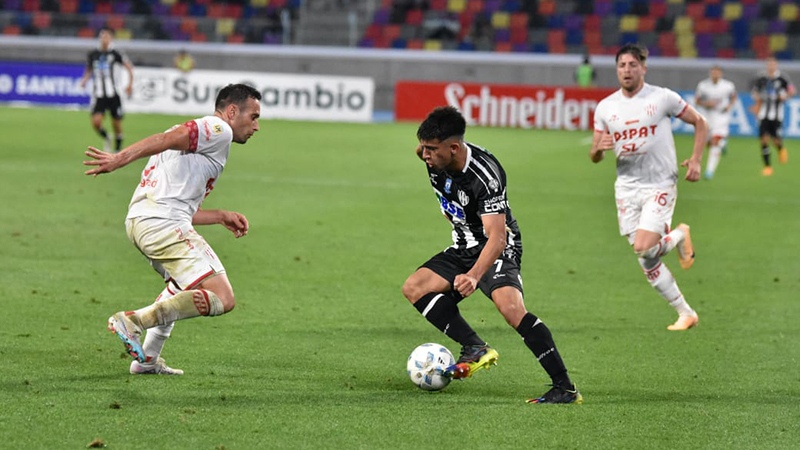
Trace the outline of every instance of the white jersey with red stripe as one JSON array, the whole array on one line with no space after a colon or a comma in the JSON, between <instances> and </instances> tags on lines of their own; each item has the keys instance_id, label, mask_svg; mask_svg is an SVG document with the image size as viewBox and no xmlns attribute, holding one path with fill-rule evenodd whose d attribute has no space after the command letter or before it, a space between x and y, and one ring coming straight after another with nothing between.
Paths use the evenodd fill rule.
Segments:
<instances>
[{"instance_id":1,"label":"white jersey with red stripe","mask_svg":"<svg viewBox=\"0 0 800 450\"><path fill-rule=\"evenodd\" d=\"M596 108L594 118L594 129L599 132L608 132L614 138L617 174L616 187L630 188L645 187L668 187L676 184L678 173L676 152L671 123L671 117L679 117L689 105L674 91L666 88L645 84L643 88L631 98L624 96L621 89L603 99Z\"/></svg>"},{"instance_id":2,"label":"white jersey with red stripe","mask_svg":"<svg viewBox=\"0 0 800 450\"><path fill-rule=\"evenodd\" d=\"M168 150L150 157L141 175L141 179L131 199L127 218L150 217L181 221L190 223L206 196L210 193L223 170L228 157L233 135L230 126L217 116L206 116L170 128L170 130L180 126L189 127L191 144L187 151Z\"/></svg>"},{"instance_id":3,"label":"white jersey with red stripe","mask_svg":"<svg viewBox=\"0 0 800 450\"><path fill-rule=\"evenodd\" d=\"M729 108L731 103L731 98L736 95L736 89L733 83L724 79L720 79L715 83L711 78L707 78L698 83L695 94L698 101L712 101L716 102L716 106L709 108L699 107L700 112L702 112L708 121L710 133L709 137L717 136L722 137L727 137L729 133L729 127L731 115Z\"/></svg>"}]
</instances>

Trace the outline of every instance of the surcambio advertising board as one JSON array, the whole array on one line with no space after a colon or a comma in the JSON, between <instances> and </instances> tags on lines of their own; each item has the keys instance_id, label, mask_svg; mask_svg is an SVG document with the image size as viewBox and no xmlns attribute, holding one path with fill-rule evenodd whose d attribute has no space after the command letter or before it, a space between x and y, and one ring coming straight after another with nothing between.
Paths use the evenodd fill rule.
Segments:
<instances>
[{"instance_id":1,"label":"surcambio advertising board","mask_svg":"<svg viewBox=\"0 0 800 450\"><path fill-rule=\"evenodd\" d=\"M460 109L469 125L519 128L580 130L589 131L593 129L594 111L599 101L614 91L614 89L516 85L484 84L480 83L399 81L395 86L395 119L399 121L422 121L435 106L450 105ZM749 92L738 92L738 99L731 112L730 135L735 136L754 136L758 130L757 120L748 110L754 104ZM784 136L800 138L800 98L795 97L785 103ZM673 129L680 133L690 133L694 128L677 119L673 119ZM694 91L677 91L688 102L694 105Z\"/></svg>"},{"instance_id":2,"label":"surcambio advertising board","mask_svg":"<svg viewBox=\"0 0 800 450\"><path fill-rule=\"evenodd\" d=\"M352 77L196 70L187 74L171 68L157 68L137 67L134 71L134 86L132 98L123 98L123 107L126 112L159 113L187 115L205 115L213 113L216 92L229 83L246 83L257 89L262 95L262 117L267 118L306 120L367 122L372 120L374 96L374 81L370 78ZM20 62L0 62L0 102L8 102L66 106L89 107L91 84L81 88L80 81L84 69L80 64L39 64ZM120 74L123 89L127 82L123 70Z\"/></svg>"}]
</instances>

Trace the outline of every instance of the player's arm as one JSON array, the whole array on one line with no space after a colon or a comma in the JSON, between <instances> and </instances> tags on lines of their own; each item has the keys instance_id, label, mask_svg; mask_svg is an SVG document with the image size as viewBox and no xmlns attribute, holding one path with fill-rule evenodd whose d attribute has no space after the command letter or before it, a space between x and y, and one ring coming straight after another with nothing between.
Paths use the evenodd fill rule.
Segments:
<instances>
[{"instance_id":1,"label":"player's arm","mask_svg":"<svg viewBox=\"0 0 800 450\"><path fill-rule=\"evenodd\" d=\"M153 135L136 142L127 147L118 153L110 153L101 151L94 147L89 146L85 154L93 159L84 161L84 165L97 167L85 171L85 175L98 175L104 173L109 173L141 158L149 157L170 149L175 150L189 150L192 144L192 140L190 136L190 128L186 126L178 126L168 131Z\"/></svg>"},{"instance_id":2,"label":"player's arm","mask_svg":"<svg viewBox=\"0 0 800 450\"><path fill-rule=\"evenodd\" d=\"M506 218L505 214L488 214L481 216L484 229L487 236L487 241L476 262L470 270L465 274L460 274L455 277L454 282L454 287L462 296L466 297L472 294L477 287L478 282L499 257L505 248L506 242Z\"/></svg>"},{"instance_id":3,"label":"player's arm","mask_svg":"<svg viewBox=\"0 0 800 450\"><path fill-rule=\"evenodd\" d=\"M708 125L705 117L690 105L687 105L682 114L678 117L683 121L694 126L695 129L693 151L690 158L682 162L681 166L687 167L687 173L685 179L689 181L698 181L700 178L702 156L708 136Z\"/></svg>"},{"instance_id":4,"label":"player's arm","mask_svg":"<svg viewBox=\"0 0 800 450\"><path fill-rule=\"evenodd\" d=\"M85 87L86 84L93 72L93 70L91 62L89 62L85 68L82 78L81 78L79 83L80 83L81 88Z\"/></svg>"},{"instance_id":5,"label":"player's arm","mask_svg":"<svg viewBox=\"0 0 800 450\"><path fill-rule=\"evenodd\" d=\"M596 129L594 131L592 144L589 155L592 162L597 163L603 160L605 152L614 148L614 144L613 137L606 131L600 131Z\"/></svg>"},{"instance_id":6,"label":"player's arm","mask_svg":"<svg viewBox=\"0 0 800 450\"><path fill-rule=\"evenodd\" d=\"M727 113L729 112L733 109L736 102L738 98L738 93L734 90L733 90L729 98L729 103L725 111Z\"/></svg>"},{"instance_id":7,"label":"player's arm","mask_svg":"<svg viewBox=\"0 0 800 450\"><path fill-rule=\"evenodd\" d=\"M133 66L131 62L127 58L123 58L123 62L122 63L128 74L128 84L125 91L128 97L132 96L133 85L134 79Z\"/></svg>"},{"instance_id":8,"label":"player's arm","mask_svg":"<svg viewBox=\"0 0 800 450\"><path fill-rule=\"evenodd\" d=\"M233 233L236 238L238 238L246 235L249 229L249 223L244 215L238 212L222 210L209 210L199 209L192 218L192 225L210 225L219 224L224 226Z\"/></svg>"}]
</instances>

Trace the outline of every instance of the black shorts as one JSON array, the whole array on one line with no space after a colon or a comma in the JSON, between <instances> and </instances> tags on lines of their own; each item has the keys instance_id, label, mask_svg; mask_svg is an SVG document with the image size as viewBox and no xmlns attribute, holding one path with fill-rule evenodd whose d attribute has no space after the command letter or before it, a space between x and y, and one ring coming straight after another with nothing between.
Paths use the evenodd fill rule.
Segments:
<instances>
[{"instance_id":1,"label":"black shorts","mask_svg":"<svg viewBox=\"0 0 800 450\"><path fill-rule=\"evenodd\" d=\"M522 281L520 273L520 266L521 256L520 252L507 248L489 269L479 281L477 287L490 299L493 291L501 287L512 286L523 293ZM449 282L452 290L455 276L468 272L476 262L481 251L482 247L460 250L449 248L431 258L421 266L429 269Z\"/></svg>"},{"instance_id":2,"label":"black shorts","mask_svg":"<svg viewBox=\"0 0 800 450\"><path fill-rule=\"evenodd\" d=\"M782 132L782 122L778 120L771 120L765 119L760 121L759 126L759 136L768 136L780 139Z\"/></svg>"},{"instance_id":3,"label":"black shorts","mask_svg":"<svg viewBox=\"0 0 800 450\"><path fill-rule=\"evenodd\" d=\"M103 114L107 111L109 111L112 118L117 119L122 119L123 115L120 96L115 96L113 97L105 97L95 98L94 101L91 112L92 115L97 114Z\"/></svg>"}]
</instances>

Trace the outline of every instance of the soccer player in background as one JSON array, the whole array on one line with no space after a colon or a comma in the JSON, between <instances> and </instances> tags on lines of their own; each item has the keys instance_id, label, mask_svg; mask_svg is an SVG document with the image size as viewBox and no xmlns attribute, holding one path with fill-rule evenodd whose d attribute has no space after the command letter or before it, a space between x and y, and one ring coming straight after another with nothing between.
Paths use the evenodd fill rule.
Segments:
<instances>
[{"instance_id":1,"label":"soccer player in background","mask_svg":"<svg viewBox=\"0 0 800 450\"><path fill-rule=\"evenodd\" d=\"M117 67L121 66L125 68L128 74L128 82L125 89L125 93L129 98L132 94L133 78L133 65L125 55L112 47L113 31L108 28L102 28L98 34L99 44L97 49L89 52L87 65L80 81L81 87L85 87L90 77L93 81L91 116L92 126L103 139L105 152L111 151L111 142L107 131L103 126L103 119L107 110L110 114L116 142L115 151L121 151L123 136L122 126L123 112L120 94L120 82Z\"/></svg>"},{"instance_id":2,"label":"soccer player in background","mask_svg":"<svg viewBox=\"0 0 800 450\"><path fill-rule=\"evenodd\" d=\"M616 67L620 89L601 101L595 111L593 141L589 158L595 163L602 161L606 151L613 151L616 161L615 193L620 234L626 237L634 251L649 283L679 314L677 321L666 328L676 331L686 330L698 324L698 315L687 303L672 274L660 258L677 246L682 268L689 269L694 262L694 250L691 242L688 225L680 224L677 228L670 230L677 194L678 165L670 118L677 117L695 128L693 151L690 158L682 162L681 166L687 167L686 180L693 182L699 180L703 150L707 140L708 128L705 118L689 105L674 90L645 84L647 49L637 44L627 44L616 53Z\"/></svg>"},{"instance_id":3,"label":"soccer player in background","mask_svg":"<svg viewBox=\"0 0 800 450\"><path fill-rule=\"evenodd\" d=\"M460 314L458 303L478 289L491 299L508 324L515 329L552 380L552 388L542 396L526 400L530 403L582 403L582 397L570 379L549 330L539 318L525 309L520 271L522 244L520 232L506 199L506 173L495 156L479 146L464 141L466 121L454 107L435 108L418 128L417 156L427 164L428 179L432 185L442 212L451 224L453 244L424 263L404 282L402 293L430 323L462 346L461 353L455 365L448 368L446 372L456 379L468 378L476 371L497 363L498 353L477 334Z\"/></svg>"},{"instance_id":4,"label":"soccer player in background","mask_svg":"<svg viewBox=\"0 0 800 450\"><path fill-rule=\"evenodd\" d=\"M773 57L768 57L766 61L766 70L758 75L754 81L751 92L754 102L752 109L759 121L759 133L761 150L764 166L761 173L765 176L771 176L773 172L771 164L769 139L778 151L778 157L781 164L787 164L789 156L782 139L782 124L784 116L784 104L787 99L795 94L795 88L789 76L779 71L777 60Z\"/></svg>"},{"instance_id":5,"label":"soccer player in background","mask_svg":"<svg viewBox=\"0 0 800 450\"><path fill-rule=\"evenodd\" d=\"M695 91L696 103L707 120L709 128L708 154L704 176L707 180L713 178L721 156L727 143L732 109L735 104L737 97L735 85L730 81L723 78L723 70L718 66L713 66L709 72L709 77L699 82Z\"/></svg>"},{"instance_id":6,"label":"soccer player in background","mask_svg":"<svg viewBox=\"0 0 800 450\"><path fill-rule=\"evenodd\" d=\"M85 153L90 159L83 164L94 167L86 171L86 175L109 173L141 158L149 157L130 202L126 222L126 231L129 238L166 282L166 286L154 303L134 311L120 311L108 319L108 329L117 334L134 360L130 366L130 374L152 374L183 375L183 370L170 368L160 356L165 341L170 335L175 321L200 316L217 316L231 311L235 307L234 293L223 266L213 250L195 229L195 225L221 224L239 238L247 234L249 226L246 216L234 211L200 209L203 199L210 194L225 166L232 141L243 145L259 128L261 94L249 85L235 84L222 88L216 97L214 114L192 120L141 140L116 153L104 152L90 146ZM148 330L143 345L139 340L144 330Z\"/></svg>"}]
</instances>

